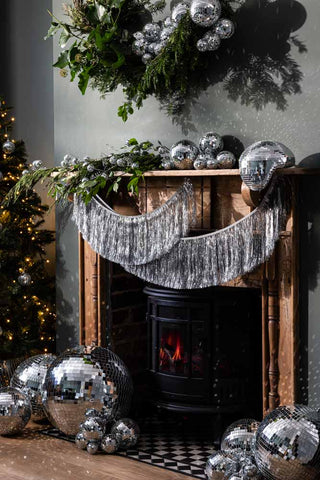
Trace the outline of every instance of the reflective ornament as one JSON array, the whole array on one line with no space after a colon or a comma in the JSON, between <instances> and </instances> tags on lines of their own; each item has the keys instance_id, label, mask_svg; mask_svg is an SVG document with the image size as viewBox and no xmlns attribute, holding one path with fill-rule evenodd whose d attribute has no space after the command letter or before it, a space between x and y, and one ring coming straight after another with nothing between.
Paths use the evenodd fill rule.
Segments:
<instances>
[{"instance_id":1,"label":"reflective ornament","mask_svg":"<svg viewBox=\"0 0 320 480\"><path fill-rule=\"evenodd\" d=\"M235 167L236 161L234 154L228 151L223 151L219 153L218 153L216 157L217 164L219 169L231 169Z\"/></svg>"},{"instance_id":2,"label":"reflective ornament","mask_svg":"<svg viewBox=\"0 0 320 480\"><path fill-rule=\"evenodd\" d=\"M153 57L152 56L150 53L145 53L142 57L141 59L144 64L146 64L150 63Z\"/></svg>"},{"instance_id":3,"label":"reflective ornament","mask_svg":"<svg viewBox=\"0 0 320 480\"><path fill-rule=\"evenodd\" d=\"M175 23L179 23L189 10L189 6L187 3L181 2L182 3L178 3L173 9L171 15L171 20Z\"/></svg>"},{"instance_id":4,"label":"reflective ornament","mask_svg":"<svg viewBox=\"0 0 320 480\"><path fill-rule=\"evenodd\" d=\"M86 410L85 414L85 418L96 417L97 417L101 416L101 412L100 412L97 410L93 408L88 408L90 409Z\"/></svg>"},{"instance_id":5,"label":"reflective ornament","mask_svg":"<svg viewBox=\"0 0 320 480\"><path fill-rule=\"evenodd\" d=\"M208 479L209 480L226 480L227 476L227 472L231 470L236 464L236 463L229 454L223 451L215 452L208 458L205 469L205 473Z\"/></svg>"},{"instance_id":6,"label":"reflective ornament","mask_svg":"<svg viewBox=\"0 0 320 480\"><path fill-rule=\"evenodd\" d=\"M147 44L147 53L150 53L152 55L154 54L154 50L157 44L156 42L152 42L152 43Z\"/></svg>"},{"instance_id":7,"label":"reflective ornament","mask_svg":"<svg viewBox=\"0 0 320 480\"><path fill-rule=\"evenodd\" d=\"M172 24L171 26L165 27L161 32L160 36L160 40L164 41L168 39L169 39L173 32L174 32L175 28Z\"/></svg>"},{"instance_id":8,"label":"reflective ornament","mask_svg":"<svg viewBox=\"0 0 320 480\"><path fill-rule=\"evenodd\" d=\"M160 30L161 32L160 26L156 23L149 23L144 26L143 31L144 36L148 43L149 42L153 42L157 41L160 35Z\"/></svg>"},{"instance_id":9,"label":"reflective ornament","mask_svg":"<svg viewBox=\"0 0 320 480\"><path fill-rule=\"evenodd\" d=\"M193 22L202 27L209 27L213 25L219 18L221 14L221 5L219 0L193 0L191 4L190 11L191 18Z\"/></svg>"},{"instance_id":10,"label":"reflective ornament","mask_svg":"<svg viewBox=\"0 0 320 480\"><path fill-rule=\"evenodd\" d=\"M87 172L92 173L95 171L95 166L92 164L88 164L87 167Z\"/></svg>"},{"instance_id":11,"label":"reflective ornament","mask_svg":"<svg viewBox=\"0 0 320 480\"><path fill-rule=\"evenodd\" d=\"M43 400L46 413L53 425L67 435L75 435L79 429L79 424L83 421L86 411L90 408L94 408L103 414L106 420L117 419L128 413L130 407L133 390L131 377L127 368L120 358L109 350L101 347L85 347L81 346L67 350L55 360L48 370L45 382L46 391Z\"/></svg>"},{"instance_id":12,"label":"reflective ornament","mask_svg":"<svg viewBox=\"0 0 320 480\"><path fill-rule=\"evenodd\" d=\"M182 170L191 169L193 168L193 163L196 159L199 153L197 146L191 141L187 140L182 140L172 145L170 152L171 158L175 167Z\"/></svg>"},{"instance_id":13,"label":"reflective ornament","mask_svg":"<svg viewBox=\"0 0 320 480\"><path fill-rule=\"evenodd\" d=\"M208 50L208 42L204 39L202 38L198 40L196 45L198 50L201 52L209 51Z\"/></svg>"},{"instance_id":14,"label":"reflective ornament","mask_svg":"<svg viewBox=\"0 0 320 480\"><path fill-rule=\"evenodd\" d=\"M75 445L80 449L85 450L87 446L87 442L84 437L82 432L78 432L75 437Z\"/></svg>"},{"instance_id":15,"label":"reflective ornament","mask_svg":"<svg viewBox=\"0 0 320 480\"><path fill-rule=\"evenodd\" d=\"M32 162L32 168L35 170L37 170L43 167L43 162L40 160L36 160Z\"/></svg>"},{"instance_id":16,"label":"reflective ornament","mask_svg":"<svg viewBox=\"0 0 320 480\"><path fill-rule=\"evenodd\" d=\"M217 22L214 27L214 32L222 39L227 39L231 37L234 33L235 29L234 23L230 20L228 19L222 18L217 21Z\"/></svg>"},{"instance_id":17,"label":"reflective ornament","mask_svg":"<svg viewBox=\"0 0 320 480\"><path fill-rule=\"evenodd\" d=\"M144 38L141 39L135 40L132 45L132 49L133 53L139 56L141 56L145 53L147 44Z\"/></svg>"},{"instance_id":18,"label":"reflective ornament","mask_svg":"<svg viewBox=\"0 0 320 480\"><path fill-rule=\"evenodd\" d=\"M214 51L218 49L220 45L221 41L220 36L213 32L208 32L204 35L203 40L206 42L207 46L207 51Z\"/></svg>"},{"instance_id":19,"label":"reflective ornament","mask_svg":"<svg viewBox=\"0 0 320 480\"><path fill-rule=\"evenodd\" d=\"M102 438L101 445L102 450L106 453L108 454L112 454L116 452L117 451L119 447L119 443L117 439L116 435L112 434L108 434Z\"/></svg>"},{"instance_id":20,"label":"reflective ornament","mask_svg":"<svg viewBox=\"0 0 320 480\"><path fill-rule=\"evenodd\" d=\"M86 441L100 441L103 436L105 432L106 422L100 417L94 417L92 416L88 418L81 424L80 428L80 432L83 436Z\"/></svg>"},{"instance_id":21,"label":"reflective ornament","mask_svg":"<svg viewBox=\"0 0 320 480\"><path fill-rule=\"evenodd\" d=\"M16 147L15 148L15 144L9 140L7 140L3 143L2 148L3 152L6 154L10 154L14 152Z\"/></svg>"},{"instance_id":22,"label":"reflective ornament","mask_svg":"<svg viewBox=\"0 0 320 480\"><path fill-rule=\"evenodd\" d=\"M140 164L139 166L139 162L133 162L131 166L133 168L131 169L135 169L139 168Z\"/></svg>"},{"instance_id":23,"label":"reflective ornament","mask_svg":"<svg viewBox=\"0 0 320 480\"><path fill-rule=\"evenodd\" d=\"M260 141L248 147L241 155L239 161L240 174L243 181L252 191L259 191L264 189L270 181L275 170L281 168L290 167L295 164L295 159L293 153L285 146L279 142L267 141Z\"/></svg>"},{"instance_id":24,"label":"reflective ornament","mask_svg":"<svg viewBox=\"0 0 320 480\"><path fill-rule=\"evenodd\" d=\"M170 159L163 159L161 163L161 166L166 170L170 170L174 168L174 166Z\"/></svg>"},{"instance_id":25,"label":"reflective ornament","mask_svg":"<svg viewBox=\"0 0 320 480\"><path fill-rule=\"evenodd\" d=\"M126 160L123 158L119 158L117 161L117 166L121 168L125 168L127 164Z\"/></svg>"},{"instance_id":26,"label":"reflective ornament","mask_svg":"<svg viewBox=\"0 0 320 480\"><path fill-rule=\"evenodd\" d=\"M26 359L18 366L11 378L10 386L20 390L27 394L31 402L33 420L42 420L46 418L42 403L42 393L46 374L49 367L56 358L56 356L49 354L41 354Z\"/></svg>"},{"instance_id":27,"label":"reflective ornament","mask_svg":"<svg viewBox=\"0 0 320 480\"><path fill-rule=\"evenodd\" d=\"M69 165L69 161L67 161L63 159L60 163L61 167L63 168L67 168Z\"/></svg>"},{"instance_id":28,"label":"reflective ornament","mask_svg":"<svg viewBox=\"0 0 320 480\"><path fill-rule=\"evenodd\" d=\"M90 157L88 156L84 156L83 158L83 162L87 162L90 161Z\"/></svg>"},{"instance_id":29,"label":"reflective ornament","mask_svg":"<svg viewBox=\"0 0 320 480\"><path fill-rule=\"evenodd\" d=\"M2 181L4 176L2 172L0 170L0 181Z\"/></svg>"},{"instance_id":30,"label":"reflective ornament","mask_svg":"<svg viewBox=\"0 0 320 480\"><path fill-rule=\"evenodd\" d=\"M256 437L255 448L255 458L259 469L266 480L315 480L320 478L320 412L303 405L292 405L279 407L266 416L259 426Z\"/></svg>"},{"instance_id":31,"label":"reflective ornament","mask_svg":"<svg viewBox=\"0 0 320 480\"><path fill-rule=\"evenodd\" d=\"M77 157L73 157L70 161L70 165L75 166L79 164L80 162L80 161Z\"/></svg>"},{"instance_id":32,"label":"reflective ornament","mask_svg":"<svg viewBox=\"0 0 320 480\"><path fill-rule=\"evenodd\" d=\"M113 156L111 156L109 160L110 164L112 165L116 165L117 163L117 158Z\"/></svg>"},{"instance_id":33,"label":"reflective ornament","mask_svg":"<svg viewBox=\"0 0 320 480\"><path fill-rule=\"evenodd\" d=\"M99 447L98 443L90 441L90 442L87 443L87 452L92 455L96 454L98 452L99 448Z\"/></svg>"},{"instance_id":34,"label":"reflective ornament","mask_svg":"<svg viewBox=\"0 0 320 480\"><path fill-rule=\"evenodd\" d=\"M193 165L194 169L199 170L201 170L206 169L207 163L206 157L202 155L199 155L195 161L194 160Z\"/></svg>"},{"instance_id":35,"label":"reflective ornament","mask_svg":"<svg viewBox=\"0 0 320 480\"><path fill-rule=\"evenodd\" d=\"M211 154L215 154L223 149L223 141L222 137L218 134L213 132L208 132L200 139L199 144L199 149L204 153Z\"/></svg>"},{"instance_id":36,"label":"reflective ornament","mask_svg":"<svg viewBox=\"0 0 320 480\"><path fill-rule=\"evenodd\" d=\"M66 154L66 156L65 154L63 160L67 163L71 162L72 158L73 158L70 154Z\"/></svg>"},{"instance_id":37,"label":"reflective ornament","mask_svg":"<svg viewBox=\"0 0 320 480\"><path fill-rule=\"evenodd\" d=\"M136 445L139 439L140 433L140 429L138 425L134 420L128 418L124 418L117 421L113 426L111 430L111 434L114 434L117 439L119 443L119 448L128 448L132 447Z\"/></svg>"},{"instance_id":38,"label":"reflective ornament","mask_svg":"<svg viewBox=\"0 0 320 480\"><path fill-rule=\"evenodd\" d=\"M22 171L22 176L27 175L29 172L30 171L26 169Z\"/></svg>"},{"instance_id":39,"label":"reflective ornament","mask_svg":"<svg viewBox=\"0 0 320 480\"><path fill-rule=\"evenodd\" d=\"M225 451L240 450L244 452L248 452L252 451L254 438L259 425L259 422L253 419L242 419L233 423L227 428L222 437L221 444L221 450Z\"/></svg>"},{"instance_id":40,"label":"reflective ornament","mask_svg":"<svg viewBox=\"0 0 320 480\"><path fill-rule=\"evenodd\" d=\"M217 161L216 157L210 156L207 161L206 168L209 170L214 170L219 169L219 165Z\"/></svg>"},{"instance_id":41,"label":"reflective ornament","mask_svg":"<svg viewBox=\"0 0 320 480\"><path fill-rule=\"evenodd\" d=\"M89 178L87 177L83 177L81 181L81 183L85 183L89 181Z\"/></svg>"},{"instance_id":42,"label":"reflective ornament","mask_svg":"<svg viewBox=\"0 0 320 480\"><path fill-rule=\"evenodd\" d=\"M165 42L160 41L162 42L156 44L154 48L154 52L155 56L159 55L162 50L166 45L165 46Z\"/></svg>"},{"instance_id":43,"label":"reflective ornament","mask_svg":"<svg viewBox=\"0 0 320 480\"><path fill-rule=\"evenodd\" d=\"M138 31L134 33L133 36L136 40L139 40L144 39L144 36L142 32Z\"/></svg>"},{"instance_id":44,"label":"reflective ornament","mask_svg":"<svg viewBox=\"0 0 320 480\"><path fill-rule=\"evenodd\" d=\"M22 273L22 274L18 276L18 283L22 286L29 286L31 283L31 276L27 273Z\"/></svg>"},{"instance_id":45,"label":"reflective ornament","mask_svg":"<svg viewBox=\"0 0 320 480\"><path fill-rule=\"evenodd\" d=\"M172 25L172 21L171 17L166 17L163 23L165 27L171 26Z\"/></svg>"},{"instance_id":46,"label":"reflective ornament","mask_svg":"<svg viewBox=\"0 0 320 480\"><path fill-rule=\"evenodd\" d=\"M22 392L11 387L0 388L0 435L14 435L21 432L31 417L31 405L28 396Z\"/></svg>"}]
</instances>

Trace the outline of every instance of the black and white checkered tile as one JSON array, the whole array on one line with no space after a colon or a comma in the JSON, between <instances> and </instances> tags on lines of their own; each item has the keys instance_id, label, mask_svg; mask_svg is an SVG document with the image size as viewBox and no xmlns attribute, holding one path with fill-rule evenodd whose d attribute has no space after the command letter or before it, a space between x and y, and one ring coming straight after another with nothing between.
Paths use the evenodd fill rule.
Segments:
<instances>
[{"instance_id":1,"label":"black and white checkered tile","mask_svg":"<svg viewBox=\"0 0 320 480\"><path fill-rule=\"evenodd\" d=\"M154 417L145 422L142 429L142 433L137 448L124 451L119 451L118 455L159 467L187 475L196 478L205 479L204 468L208 457L215 449L212 442L208 441L201 433L186 434L178 429L176 431L172 424L164 424L160 422ZM42 433L58 438L69 441L74 441L70 438L53 429L42 430Z\"/></svg>"}]
</instances>

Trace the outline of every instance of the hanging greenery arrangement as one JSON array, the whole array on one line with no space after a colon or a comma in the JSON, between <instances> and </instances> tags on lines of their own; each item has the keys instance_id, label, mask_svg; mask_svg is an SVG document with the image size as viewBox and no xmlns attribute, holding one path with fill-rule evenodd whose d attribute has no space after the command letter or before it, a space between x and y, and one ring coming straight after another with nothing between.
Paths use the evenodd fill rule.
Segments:
<instances>
[{"instance_id":1,"label":"hanging greenery arrangement","mask_svg":"<svg viewBox=\"0 0 320 480\"><path fill-rule=\"evenodd\" d=\"M118 108L118 114L125 122L134 109L134 105L139 109L150 94L156 96L170 113L174 113L182 104L197 77L209 66L212 59L212 52L218 48L221 40L229 38L233 33L234 27L230 18L233 13L228 0L212 0L206 3L201 0L193 0L190 7L183 2L175 6L171 16L157 23L153 23L153 15L164 10L165 0L159 0L154 3L150 0L73 0L73 4L64 6L68 21L61 21L54 17L46 38L59 34L59 42L62 50L54 66L60 69L62 76L70 75L70 81L78 80L78 87L84 95L89 85L100 92L103 96L119 87L123 89L126 101Z\"/></svg>"}]
</instances>

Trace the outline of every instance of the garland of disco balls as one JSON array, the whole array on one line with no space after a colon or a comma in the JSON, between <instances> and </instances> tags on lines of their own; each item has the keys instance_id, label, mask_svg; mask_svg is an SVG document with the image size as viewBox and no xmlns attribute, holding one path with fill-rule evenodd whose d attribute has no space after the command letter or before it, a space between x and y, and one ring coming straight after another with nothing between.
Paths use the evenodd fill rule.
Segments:
<instances>
[{"instance_id":1,"label":"garland of disco balls","mask_svg":"<svg viewBox=\"0 0 320 480\"><path fill-rule=\"evenodd\" d=\"M172 249L179 240L187 234L195 216L195 204L192 185L189 181L185 181L181 188L165 203L152 212L135 216L126 216L120 215L114 211L98 196L94 197L87 206L77 195L74 199L73 219L82 235L95 251L105 258L116 263L143 264L159 258Z\"/></svg>"},{"instance_id":2,"label":"garland of disco balls","mask_svg":"<svg viewBox=\"0 0 320 480\"><path fill-rule=\"evenodd\" d=\"M219 0L193 0L190 5L184 2L178 3L172 10L171 17L167 17L163 22L145 24L142 32L139 31L134 33L135 42L133 42L132 49L135 54L141 57L142 62L146 64L150 62L163 51L170 41L171 37L181 20L189 13L192 22L203 28L209 29L197 42L197 48L200 52L213 51L218 49L222 40L229 39L234 33L235 27L232 21L226 18L221 18L222 8Z\"/></svg>"},{"instance_id":3,"label":"garland of disco balls","mask_svg":"<svg viewBox=\"0 0 320 480\"><path fill-rule=\"evenodd\" d=\"M223 284L237 277L250 272L269 258L273 251L280 234L284 227L289 205L289 189L284 179L275 179L271 184L260 205L251 213L240 220L225 228L211 233L199 236L182 238L171 251L155 261L141 265L134 265L122 264L127 271L149 282L165 287L179 289L193 289L209 287Z\"/></svg>"},{"instance_id":4,"label":"garland of disco balls","mask_svg":"<svg viewBox=\"0 0 320 480\"><path fill-rule=\"evenodd\" d=\"M153 22L153 15L162 11L165 6L165 0L119 0L115 3L104 0L73 0L63 7L69 21L61 21L52 14L52 22L46 38L59 34L59 42L62 50L54 66L60 69L61 76L66 77L69 72L71 83L77 78L79 90L85 95L88 85L105 95L116 90L120 86L125 94L125 102L118 108L118 114L125 122L134 109L134 105L139 109L148 96L155 95L169 113L176 113L183 107L185 100L192 88L195 77L199 78L199 73L205 70L210 62L209 54L219 48L221 41L232 37L235 27L231 19L235 8L231 0L192 0L191 5L181 2L174 7L170 16L157 23ZM136 56L142 56L142 62Z\"/></svg>"}]
</instances>

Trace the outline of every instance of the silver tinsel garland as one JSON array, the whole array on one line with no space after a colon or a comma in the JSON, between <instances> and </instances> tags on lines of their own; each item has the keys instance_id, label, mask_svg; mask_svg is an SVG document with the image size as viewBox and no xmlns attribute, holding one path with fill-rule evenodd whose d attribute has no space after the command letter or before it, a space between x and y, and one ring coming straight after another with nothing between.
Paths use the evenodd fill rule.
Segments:
<instances>
[{"instance_id":1,"label":"silver tinsel garland","mask_svg":"<svg viewBox=\"0 0 320 480\"><path fill-rule=\"evenodd\" d=\"M186 180L179 190L165 203L153 212L136 216L125 216L117 214L98 196L94 197L87 206L77 195L74 200L73 218L84 239L89 243L93 250L108 260L118 263L141 265L159 258L171 250L187 233L195 215L195 204L192 183Z\"/></svg>"},{"instance_id":2,"label":"silver tinsel garland","mask_svg":"<svg viewBox=\"0 0 320 480\"><path fill-rule=\"evenodd\" d=\"M174 246L170 252L155 261L142 265L129 265L122 261L123 267L128 271L149 282L169 288L182 289L193 289L209 287L223 284L239 276L250 272L269 258L274 249L280 233L284 228L288 210L288 186L284 180L275 180L271 185L260 205L251 213L235 223L223 229L201 236L183 238Z\"/></svg>"}]
</instances>

